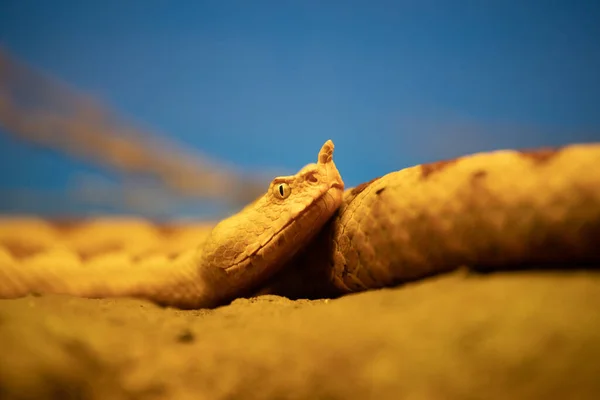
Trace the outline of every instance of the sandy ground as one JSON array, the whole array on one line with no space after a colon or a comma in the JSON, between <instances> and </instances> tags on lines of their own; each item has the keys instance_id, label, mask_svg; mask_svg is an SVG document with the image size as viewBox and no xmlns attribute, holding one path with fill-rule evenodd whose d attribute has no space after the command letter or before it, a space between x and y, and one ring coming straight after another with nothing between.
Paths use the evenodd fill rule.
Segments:
<instances>
[{"instance_id":1,"label":"sandy ground","mask_svg":"<svg viewBox=\"0 0 600 400\"><path fill-rule=\"evenodd\" d=\"M551 398L600 399L600 271L563 272L516 272L485 275L457 272L393 289L373 291L332 300L294 301L275 296L236 300L233 304L213 310L184 311L160 308L147 302L128 299L112 300L77 299L65 296L34 297L0 301L0 398L5 399L547 399Z\"/></svg>"}]
</instances>

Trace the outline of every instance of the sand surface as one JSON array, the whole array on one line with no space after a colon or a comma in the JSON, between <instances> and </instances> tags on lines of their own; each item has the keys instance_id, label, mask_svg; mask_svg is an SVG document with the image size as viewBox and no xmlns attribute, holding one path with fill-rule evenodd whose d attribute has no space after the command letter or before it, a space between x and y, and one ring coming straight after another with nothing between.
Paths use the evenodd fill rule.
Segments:
<instances>
[{"instance_id":1,"label":"sand surface","mask_svg":"<svg viewBox=\"0 0 600 400\"><path fill-rule=\"evenodd\" d=\"M600 271L561 272L517 272L482 275L460 271L396 288L366 292L334 300L294 301L272 295L240 300L215 310L184 311L161 308L147 302L128 299L109 300L79 299L66 296L33 297L0 301L0 398L5 399L550 399L599 399L600 391Z\"/></svg>"}]
</instances>

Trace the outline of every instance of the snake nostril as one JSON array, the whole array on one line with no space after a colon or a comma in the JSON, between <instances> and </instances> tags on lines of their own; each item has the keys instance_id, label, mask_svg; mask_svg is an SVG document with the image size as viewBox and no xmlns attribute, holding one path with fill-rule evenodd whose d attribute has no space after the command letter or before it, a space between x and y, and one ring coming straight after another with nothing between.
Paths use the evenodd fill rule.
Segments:
<instances>
[{"instance_id":1,"label":"snake nostril","mask_svg":"<svg viewBox=\"0 0 600 400\"><path fill-rule=\"evenodd\" d=\"M344 188L343 182L335 180L337 181L333 181L330 185L330 188L336 188L341 190L345 189Z\"/></svg>"}]
</instances>

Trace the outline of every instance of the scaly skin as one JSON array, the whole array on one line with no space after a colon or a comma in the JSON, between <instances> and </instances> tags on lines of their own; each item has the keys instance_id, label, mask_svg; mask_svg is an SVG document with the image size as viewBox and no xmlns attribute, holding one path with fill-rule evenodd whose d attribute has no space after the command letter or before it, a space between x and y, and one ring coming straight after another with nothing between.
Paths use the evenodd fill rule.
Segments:
<instances>
[{"instance_id":1,"label":"scaly skin","mask_svg":"<svg viewBox=\"0 0 600 400\"><path fill-rule=\"evenodd\" d=\"M59 293L87 297L118 297L129 296L148 299L161 304L185 308L214 307L250 291L281 268L316 235L340 205L343 193L343 183L332 159L334 145L328 140L320 151L317 164L308 164L295 175L275 178L264 195L235 215L218 223L199 246L178 254L174 259L157 258L135 263L132 257L129 264L78 265L59 259L46 257L46 262L24 265L6 252L0 266L0 298L12 298L34 293Z\"/></svg>"},{"instance_id":2,"label":"scaly skin","mask_svg":"<svg viewBox=\"0 0 600 400\"><path fill-rule=\"evenodd\" d=\"M258 293L280 294L293 298L327 297L395 285L463 267L484 270L494 270L527 267L563 267L600 262L600 144L579 144L561 148L526 151L509 150L475 154L451 160L421 165L394 172L346 191L342 205L334 217L294 264L273 278Z\"/></svg>"},{"instance_id":3,"label":"scaly skin","mask_svg":"<svg viewBox=\"0 0 600 400\"><path fill-rule=\"evenodd\" d=\"M88 297L133 296L183 308L216 306L237 297L258 293L276 293L294 298L331 296L394 285L464 266L497 269L531 265L574 264L600 261L600 144L586 144L534 151L501 151L476 154L447 161L421 165L394 172L342 193L342 181L330 158L334 144L327 142L320 154L319 185L310 186L305 178L313 167L307 167L294 177L283 178L293 187L288 201L276 201L277 178L265 196L248 206L238 214L218 224L198 251L189 250L170 262L168 254L177 253L193 237L207 236L209 230L195 229L185 240L154 225L126 227L115 233L116 223L106 222L107 238L125 234L133 242L129 248L115 248L111 255L102 257L109 240L93 246L91 237L102 229L97 226L86 233L79 228L48 228L48 222L35 229L22 221L12 225L0 222L0 276L0 298L23 296L31 292L59 292ZM134 241L161 232L158 238L144 239L157 243L154 255L147 256L148 248ZM57 230L70 238L70 247L60 248ZM276 234L291 220L297 229ZM295 193L301 200L290 202Z\"/></svg>"}]
</instances>

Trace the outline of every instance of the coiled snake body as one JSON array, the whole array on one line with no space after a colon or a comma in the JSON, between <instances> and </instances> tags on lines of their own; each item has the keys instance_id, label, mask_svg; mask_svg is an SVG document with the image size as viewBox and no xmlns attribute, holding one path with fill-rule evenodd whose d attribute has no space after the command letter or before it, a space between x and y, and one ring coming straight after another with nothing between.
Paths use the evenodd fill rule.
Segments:
<instances>
[{"instance_id":1,"label":"coiled snake body","mask_svg":"<svg viewBox=\"0 0 600 400\"><path fill-rule=\"evenodd\" d=\"M266 194L235 215L220 222L212 230L201 228L187 230L188 236L164 233L166 228L155 227L152 245L135 245L139 239L130 225L100 221L84 224L59 225L32 219L0 219L0 298L13 298L35 293L60 293L86 297L137 297L180 308L214 307L226 303L236 297L262 293L276 293L295 298L330 296L393 285L464 266L504 268L526 265L574 264L600 261L600 144L583 144L532 151L500 151L470 155L452 160L416 166L391 173L346 191L332 158L334 144L328 140L320 151L317 163L308 165L293 176L275 178ZM113 239L120 237L134 244L128 248ZM92 238L103 237L92 245Z\"/></svg>"}]
</instances>

